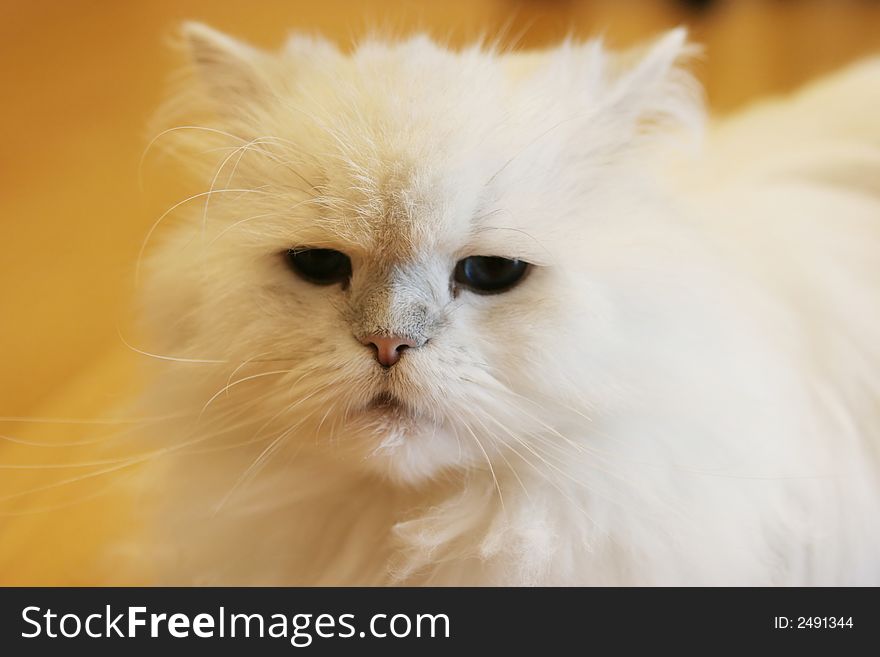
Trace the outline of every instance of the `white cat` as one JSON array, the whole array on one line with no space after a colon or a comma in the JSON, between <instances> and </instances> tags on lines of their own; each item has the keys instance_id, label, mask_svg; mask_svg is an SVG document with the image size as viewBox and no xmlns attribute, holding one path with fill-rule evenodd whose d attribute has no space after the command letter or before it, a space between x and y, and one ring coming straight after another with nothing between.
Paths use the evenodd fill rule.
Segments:
<instances>
[{"instance_id":1,"label":"white cat","mask_svg":"<svg viewBox=\"0 0 880 657\"><path fill-rule=\"evenodd\" d=\"M167 366L143 404L161 417L147 433L158 454L141 483L149 533L134 546L159 583L275 584L880 585L880 61L868 62L780 104L763 106L704 130L698 89L680 62L691 50L677 29L639 53L611 54L595 41L524 54L477 46L454 52L421 36L399 42L367 41L346 55L326 41L295 36L278 55L260 51L195 23L184 27L192 72L162 114L170 129L157 140L190 159L204 192L181 205L185 217L159 247L152 235L141 274L148 290L146 312L160 341L151 349Z\"/></svg>"}]
</instances>

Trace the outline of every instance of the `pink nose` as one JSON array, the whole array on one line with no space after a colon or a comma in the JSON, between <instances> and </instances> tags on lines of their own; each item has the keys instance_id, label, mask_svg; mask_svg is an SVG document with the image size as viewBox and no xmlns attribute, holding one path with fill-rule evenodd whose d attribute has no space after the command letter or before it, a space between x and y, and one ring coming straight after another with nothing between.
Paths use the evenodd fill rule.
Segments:
<instances>
[{"instance_id":1,"label":"pink nose","mask_svg":"<svg viewBox=\"0 0 880 657\"><path fill-rule=\"evenodd\" d=\"M398 362L403 351L408 348L416 346L415 342L406 338L394 335L390 336L371 335L361 340L365 345L374 347L376 351L376 359L383 367L387 368L392 366Z\"/></svg>"}]
</instances>

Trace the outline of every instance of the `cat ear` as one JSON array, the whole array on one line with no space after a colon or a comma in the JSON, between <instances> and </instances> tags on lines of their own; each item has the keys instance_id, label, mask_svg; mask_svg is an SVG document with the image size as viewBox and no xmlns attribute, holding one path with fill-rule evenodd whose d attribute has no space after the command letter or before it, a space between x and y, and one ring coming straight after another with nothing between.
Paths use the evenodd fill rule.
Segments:
<instances>
[{"instance_id":1,"label":"cat ear","mask_svg":"<svg viewBox=\"0 0 880 657\"><path fill-rule=\"evenodd\" d=\"M233 108L244 102L251 102L264 93L267 87L262 66L267 58L265 53L243 42L239 41L201 23L195 22L185 22L181 28L184 46L199 81L205 86L206 90L221 107Z\"/></svg>"},{"instance_id":2,"label":"cat ear","mask_svg":"<svg viewBox=\"0 0 880 657\"><path fill-rule=\"evenodd\" d=\"M669 31L648 47L623 56L623 66L628 68L611 85L606 101L608 110L620 119L627 119L637 124L646 121L692 124L701 117L699 88L690 74L680 67L681 60L697 53L697 48L687 43L687 30L681 27ZM627 60L637 59L636 64L627 66Z\"/></svg>"},{"instance_id":3,"label":"cat ear","mask_svg":"<svg viewBox=\"0 0 880 657\"><path fill-rule=\"evenodd\" d=\"M336 58L342 56L336 45L331 41L319 35L302 33L292 33L285 42L282 53L292 60L316 60Z\"/></svg>"},{"instance_id":4,"label":"cat ear","mask_svg":"<svg viewBox=\"0 0 880 657\"><path fill-rule=\"evenodd\" d=\"M639 59L618 81L619 92L626 94L637 93L666 78L678 60L685 54L686 48L687 31L682 26L668 31L653 43L640 48L624 57Z\"/></svg>"}]
</instances>

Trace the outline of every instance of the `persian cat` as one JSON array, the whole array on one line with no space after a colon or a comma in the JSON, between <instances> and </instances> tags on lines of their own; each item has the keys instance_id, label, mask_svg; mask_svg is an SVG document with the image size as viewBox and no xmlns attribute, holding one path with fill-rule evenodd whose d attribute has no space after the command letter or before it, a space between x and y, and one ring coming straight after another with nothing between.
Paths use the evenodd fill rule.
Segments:
<instances>
[{"instance_id":1,"label":"persian cat","mask_svg":"<svg viewBox=\"0 0 880 657\"><path fill-rule=\"evenodd\" d=\"M694 51L682 29L669 32L644 48L612 54L599 41L567 42L544 52L507 52L483 45L453 51L422 36L397 41L367 40L346 55L324 39L294 36L276 53L267 53L195 23L182 29L190 66L163 111L158 142L186 161L202 187L150 234L138 272L153 341L141 345L162 363L140 407L159 417L140 438L162 454L138 478L144 534L125 549L157 583L352 585L878 585L880 577L880 60L868 61L782 101L766 103L722 121L707 121L687 61Z\"/></svg>"}]
</instances>

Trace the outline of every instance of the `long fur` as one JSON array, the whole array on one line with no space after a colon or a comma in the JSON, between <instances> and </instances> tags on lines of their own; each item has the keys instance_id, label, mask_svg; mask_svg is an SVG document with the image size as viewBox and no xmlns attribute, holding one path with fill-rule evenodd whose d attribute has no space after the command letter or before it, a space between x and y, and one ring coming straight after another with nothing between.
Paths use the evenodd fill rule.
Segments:
<instances>
[{"instance_id":1,"label":"long fur","mask_svg":"<svg viewBox=\"0 0 880 657\"><path fill-rule=\"evenodd\" d=\"M139 481L147 530L126 549L158 583L246 584L880 585L880 71L880 61L870 61L793 96L706 127L698 88L681 64L693 51L679 29L638 51L613 55L598 40L534 53L508 53L477 46L454 52L421 36L397 42L370 39L346 56L324 40L294 36L280 53L266 53L192 23L183 38L192 65L161 117L160 143L187 160L202 187L151 230L140 272L161 372L140 406L163 418L139 439L157 455ZM455 261L472 254L525 259L536 266L521 285L501 295L452 294L449 283ZM417 309L430 319L430 341L385 372L351 333L357 322L388 326ZM306 244L349 253L354 273L350 286L311 286L288 271L279 253ZM404 408L378 411L369 404L380 393L402 399Z\"/></svg>"}]
</instances>

